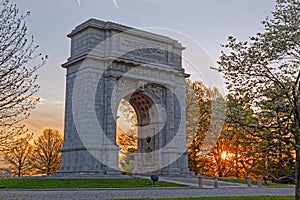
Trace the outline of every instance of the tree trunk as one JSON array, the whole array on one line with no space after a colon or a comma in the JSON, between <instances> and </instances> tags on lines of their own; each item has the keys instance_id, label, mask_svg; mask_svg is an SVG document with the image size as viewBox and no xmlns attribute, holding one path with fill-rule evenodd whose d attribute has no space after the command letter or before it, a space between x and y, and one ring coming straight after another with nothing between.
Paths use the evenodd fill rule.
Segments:
<instances>
[{"instance_id":1,"label":"tree trunk","mask_svg":"<svg viewBox=\"0 0 300 200\"><path fill-rule=\"evenodd\" d=\"M235 165L236 170L235 168L236 172L236 176L235 174L236 178L239 178L239 174L238 161L238 143L237 141L235 156L235 163L236 167Z\"/></svg>"},{"instance_id":2,"label":"tree trunk","mask_svg":"<svg viewBox=\"0 0 300 200\"><path fill-rule=\"evenodd\" d=\"M296 183L295 194L295 198L296 200L300 200L300 147L300 125L300 100L299 102L298 97L299 96L294 95L295 103L294 101L295 107L294 111L295 123L295 131L294 135L297 137L295 139L296 145L295 151L296 155ZM298 95L300 94L300 86L298 89ZM299 74L300 76L300 71Z\"/></svg>"},{"instance_id":3,"label":"tree trunk","mask_svg":"<svg viewBox=\"0 0 300 200\"><path fill-rule=\"evenodd\" d=\"M296 149L296 183L295 194L295 198L296 200L300 200L300 150Z\"/></svg>"}]
</instances>

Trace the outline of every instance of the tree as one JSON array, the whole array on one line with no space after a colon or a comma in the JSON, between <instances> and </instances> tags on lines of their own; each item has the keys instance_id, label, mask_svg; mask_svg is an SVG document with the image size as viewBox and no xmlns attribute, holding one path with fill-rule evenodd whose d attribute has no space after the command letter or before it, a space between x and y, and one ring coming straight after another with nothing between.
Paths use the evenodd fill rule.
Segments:
<instances>
[{"instance_id":1,"label":"tree","mask_svg":"<svg viewBox=\"0 0 300 200\"><path fill-rule=\"evenodd\" d=\"M34 142L34 147L32 156L30 158L30 163L33 169L35 169L37 173L50 175L54 173L55 171L59 169L61 161L61 151L63 143L63 139L62 137L57 130L49 129L45 129L42 135L37 138Z\"/></svg>"},{"instance_id":2,"label":"tree","mask_svg":"<svg viewBox=\"0 0 300 200\"><path fill-rule=\"evenodd\" d=\"M296 199L300 199L300 64L300 4L299 0L276 0L276 6L271 17L267 17L262 23L265 29L264 33L258 33L245 42L240 42L232 36L228 37L228 43L222 46L228 49L226 52L222 51L218 65L217 70L222 73L227 81L227 87L230 94L234 94L243 104L247 104L253 108L260 120L257 127L263 130L269 130L273 138L292 145L296 153ZM276 120L275 112L280 111L280 115Z\"/></svg>"},{"instance_id":3,"label":"tree","mask_svg":"<svg viewBox=\"0 0 300 200\"><path fill-rule=\"evenodd\" d=\"M202 109L200 105L203 104L203 100L198 102L201 111L197 116L206 116L205 118L201 118L197 125L197 130L193 139L192 145L189 148L190 155L189 159L190 163L190 168L195 171L198 175L203 174L209 176L217 176L221 177L226 176L244 177L247 175L257 175L256 171L260 168L259 156L261 155L260 148L261 143L257 136L248 134L251 130L250 126L249 128L244 125L256 122L251 109L247 108L244 108L236 103L233 98L227 95L227 102L226 117L223 124L217 141L213 140L214 143L209 145L209 151L206 150L207 154L201 154L202 149L205 149L203 139L207 137L210 131L209 126L212 126L212 104L223 104L223 99L217 90L213 90L206 88L209 95L215 98L207 98L206 112ZM199 97L203 99L206 95L201 94ZM187 130L188 136L192 135ZM187 105L189 105L189 101L187 99ZM189 115L191 115L191 110L189 110ZM189 124L187 123L187 129Z\"/></svg>"},{"instance_id":4,"label":"tree","mask_svg":"<svg viewBox=\"0 0 300 200\"><path fill-rule=\"evenodd\" d=\"M210 92L209 88L205 86L202 82L193 82L188 79L187 78L186 85L186 131L188 152L190 152L189 157L189 168L197 174L201 173L202 168L203 170L202 159L199 155L202 143L207 133L211 115L211 103Z\"/></svg>"},{"instance_id":5,"label":"tree","mask_svg":"<svg viewBox=\"0 0 300 200\"><path fill-rule=\"evenodd\" d=\"M43 65L46 57L44 57L40 54L36 54L35 52L38 46L34 46L33 37L28 39L27 32L27 27L25 22L26 18L30 13L29 12L24 15L20 15L17 6L10 4L10 0L4 0L0 5L0 142L1 146L5 146L6 143L12 141L16 135L18 135L24 131L23 126L17 124L29 115L29 111L34 108L38 100L34 95L38 91L39 87L36 83L37 77L36 73L37 69ZM35 60L41 58L41 62ZM35 61L35 64L30 62Z\"/></svg>"},{"instance_id":6,"label":"tree","mask_svg":"<svg viewBox=\"0 0 300 200\"><path fill-rule=\"evenodd\" d=\"M137 151L138 147L138 140L137 131L136 129L132 129L126 130L126 132L121 130L118 126L117 129L117 134L116 142L120 149L119 154L119 165L122 171L128 173L132 173L134 166L135 162L134 155L133 153Z\"/></svg>"},{"instance_id":7,"label":"tree","mask_svg":"<svg viewBox=\"0 0 300 200\"><path fill-rule=\"evenodd\" d=\"M210 162L211 158L209 154L212 148L214 147L219 135L218 130L221 132L223 124L217 121L223 121L216 118L216 113L222 115L221 110L215 105L222 105L224 101L223 97L219 92L217 88L210 88L206 86L201 82L198 81L194 82L187 80L186 85L186 122L187 144L189 155L189 168L197 174L214 175L213 171L214 163Z\"/></svg>"},{"instance_id":8,"label":"tree","mask_svg":"<svg viewBox=\"0 0 300 200\"><path fill-rule=\"evenodd\" d=\"M32 152L32 146L29 142L29 141L31 137L27 136L28 137L18 139L14 141L13 146L8 147L2 151L2 155L5 162L9 165L11 169L13 174L19 177L25 175L29 175L31 167L30 168L29 158Z\"/></svg>"},{"instance_id":9,"label":"tree","mask_svg":"<svg viewBox=\"0 0 300 200\"><path fill-rule=\"evenodd\" d=\"M254 176L260 174L261 164L261 148L264 141L256 135L256 130L253 130L249 124L257 123L257 118L253 114L253 110L249 106L245 106L236 100L234 96L227 95L227 107L225 124L221 135L217 144L223 146L223 152L219 152L219 154L226 152L225 156L221 160L221 162L226 162L226 167L223 173L227 176L244 177L249 175Z\"/></svg>"},{"instance_id":10,"label":"tree","mask_svg":"<svg viewBox=\"0 0 300 200\"><path fill-rule=\"evenodd\" d=\"M120 149L119 154L119 166L122 171L126 173L132 173L135 164L134 151L135 153L138 149L138 132L136 124L137 124L137 117L136 113L134 109L128 101L123 99L120 103L119 108L118 106L118 111L121 116L122 114L126 123L127 121L127 129L121 131L121 127L118 121L117 125L116 136L116 142ZM123 123L125 122L120 122Z\"/></svg>"},{"instance_id":11,"label":"tree","mask_svg":"<svg viewBox=\"0 0 300 200\"><path fill-rule=\"evenodd\" d=\"M133 129L130 129L126 130L126 132L119 129L121 128L117 127L117 134L116 142L120 149L124 152L130 152L132 153L137 151L138 145L138 141L137 130Z\"/></svg>"}]
</instances>

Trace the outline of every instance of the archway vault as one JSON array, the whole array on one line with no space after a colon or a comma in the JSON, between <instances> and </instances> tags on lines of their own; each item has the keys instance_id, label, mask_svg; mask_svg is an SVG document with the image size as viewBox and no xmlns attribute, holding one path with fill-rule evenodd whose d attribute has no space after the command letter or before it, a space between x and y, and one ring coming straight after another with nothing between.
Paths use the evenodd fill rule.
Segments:
<instances>
[{"instance_id":1,"label":"archway vault","mask_svg":"<svg viewBox=\"0 0 300 200\"><path fill-rule=\"evenodd\" d=\"M142 91L138 91L124 98L125 99L133 106L137 115L137 125L140 126L149 125L151 122L151 109L155 108L154 107L154 102Z\"/></svg>"},{"instance_id":2,"label":"archway vault","mask_svg":"<svg viewBox=\"0 0 300 200\"><path fill-rule=\"evenodd\" d=\"M186 148L185 121L185 81L186 75L181 65L181 52L184 48L177 41L164 36L134 29L118 24L91 19L77 27L68 35L71 39L71 56L63 66L67 69L66 84L65 129L65 139L62 154L62 161L61 170L55 175L70 176L115 176L120 174L118 163L118 153L119 149L116 143L116 128L117 108L121 99L126 99L134 108L137 114L138 122L138 150L135 154L135 167L133 172L137 174L154 174L170 176L182 176L191 175L188 168Z\"/></svg>"}]
</instances>

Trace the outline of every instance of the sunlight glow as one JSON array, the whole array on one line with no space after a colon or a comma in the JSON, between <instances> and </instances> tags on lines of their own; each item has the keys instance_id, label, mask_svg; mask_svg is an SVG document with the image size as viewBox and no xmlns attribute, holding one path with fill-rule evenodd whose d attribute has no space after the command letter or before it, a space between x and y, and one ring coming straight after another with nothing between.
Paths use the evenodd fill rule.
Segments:
<instances>
[{"instance_id":1,"label":"sunlight glow","mask_svg":"<svg viewBox=\"0 0 300 200\"><path fill-rule=\"evenodd\" d=\"M227 156L227 152L225 151L223 151L221 155L221 157L224 161L225 160Z\"/></svg>"}]
</instances>

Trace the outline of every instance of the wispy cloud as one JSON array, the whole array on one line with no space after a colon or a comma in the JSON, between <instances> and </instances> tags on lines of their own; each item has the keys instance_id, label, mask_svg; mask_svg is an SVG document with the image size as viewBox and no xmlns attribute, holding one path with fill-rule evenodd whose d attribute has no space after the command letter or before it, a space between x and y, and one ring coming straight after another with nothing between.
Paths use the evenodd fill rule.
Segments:
<instances>
[{"instance_id":1,"label":"wispy cloud","mask_svg":"<svg viewBox=\"0 0 300 200\"><path fill-rule=\"evenodd\" d=\"M64 107L64 101L62 100L57 99L53 98L40 98L40 100L35 109L30 113L30 117L26 120L24 122L31 133L32 131L35 135L39 135L46 128L51 128L59 130L60 133L63 133L63 129Z\"/></svg>"},{"instance_id":2,"label":"wispy cloud","mask_svg":"<svg viewBox=\"0 0 300 200\"><path fill-rule=\"evenodd\" d=\"M113 0L113 3L116 8L120 8L119 7L117 0Z\"/></svg>"}]
</instances>

